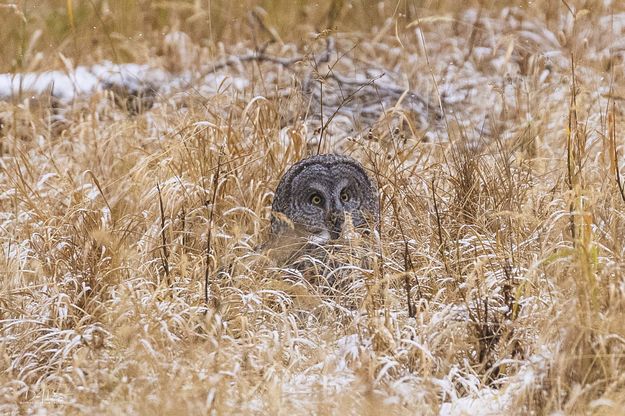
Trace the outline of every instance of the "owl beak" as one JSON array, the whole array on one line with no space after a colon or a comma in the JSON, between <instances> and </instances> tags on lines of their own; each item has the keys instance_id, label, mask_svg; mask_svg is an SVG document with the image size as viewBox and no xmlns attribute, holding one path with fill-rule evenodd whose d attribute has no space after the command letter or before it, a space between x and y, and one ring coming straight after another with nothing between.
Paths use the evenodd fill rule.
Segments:
<instances>
[{"instance_id":1,"label":"owl beak","mask_svg":"<svg viewBox=\"0 0 625 416\"><path fill-rule=\"evenodd\" d=\"M344 212L336 211L330 212L330 221L331 227L330 233L331 239L338 239L341 235L344 222L345 216Z\"/></svg>"}]
</instances>

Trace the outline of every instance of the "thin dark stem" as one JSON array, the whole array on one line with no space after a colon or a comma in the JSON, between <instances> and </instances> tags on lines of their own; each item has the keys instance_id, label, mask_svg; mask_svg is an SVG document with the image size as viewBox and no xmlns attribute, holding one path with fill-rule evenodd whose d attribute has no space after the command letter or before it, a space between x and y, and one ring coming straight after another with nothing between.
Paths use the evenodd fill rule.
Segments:
<instances>
[{"instance_id":1,"label":"thin dark stem","mask_svg":"<svg viewBox=\"0 0 625 416\"><path fill-rule=\"evenodd\" d=\"M323 114L323 82L320 78L319 80L320 90L320 112L321 128L320 132L318 145L317 150L317 154L320 154L325 128Z\"/></svg>"},{"instance_id":2,"label":"thin dark stem","mask_svg":"<svg viewBox=\"0 0 625 416\"><path fill-rule=\"evenodd\" d=\"M616 123L615 119L616 119L615 103L613 101L612 105L611 132L611 137L608 139L612 141L612 146L614 150L613 161L614 159L614 165L616 176L616 180L621 197L625 203L625 190L623 184L621 180L620 171L618 161L618 151L616 145Z\"/></svg>"},{"instance_id":3,"label":"thin dark stem","mask_svg":"<svg viewBox=\"0 0 625 416\"><path fill-rule=\"evenodd\" d=\"M404 245L404 251L403 255L404 259L404 282L406 291L408 310L409 317L415 317L416 313L416 309L412 301L411 295L412 285L410 277L413 272L414 268L410 254L408 241L404 232L400 215L396 202L393 199L392 204L393 209ZM420 300L423 296L418 279L415 274L415 281L417 288L417 294Z\"/></svg>"},{"instance_id":4,"label":"thin dark stem","mask_svg":"<svg viewBox=\"0 0 625 416\"><path fill-rule=\"evenodd\" d=\"M571 95L568 122L567 153L567 165L569 190L573 191L575 188L574 184L578 183L578 174L580 173L575 171L575 157L580 158L581 155L575 153L575 143L572 142L577 139L577 125L576 102L576 90L575 67L574 57L571 54L571 90L572 88ZM573 200L570 204L569 208L570 212L570 231L574 241L576 237L575 220L574 215L575 205Z\"/></svg>"},{"instance_id":5,"label":"thin dark stem","mask_svg":"<svg viewBox=\"0 0 625 416\"><path fill-rule=\"evenodd\" d=\"M164 207L162 198L161 189L159 183L156 184L159 198L159 203L161 222L161 227L162 249L162 261L164 270L168 280L169 280L169 269L168 258L169 254L168 253L166 236L165 231L165 222Z\"/></svg>"},{"instance_id":6,"label":"thin dark stem","mask_svg":"<svg viewBox=\"0 0 625 416\"><path fill-rule=\"evenodd\" d=\"M443 239L442 226L440 215L437 202L435 188L435 182L433 178L432 183L432 195L437 225L437 228L439 240L439 253L443 261L447 274L450 274L445 256L446 248L445 240Z\"/></svg>"},{"instance_id":7,"label":"thin dark stem","mask_svg":"<svg viewBox=\"0 0 625 416\"><path fill-rule=\"evenodd\" d=\"M217 163L217 169L213 178L213 182L212 186L213 188L210 206L207 240L206 257L206 264L204 280L205 290L205 303L208 307L209 297L208 289L211 260L211 250L212 234L214 214L220 175L221 171L221 161L222 153L220 150Z\"/></svg>"}]
</instances>

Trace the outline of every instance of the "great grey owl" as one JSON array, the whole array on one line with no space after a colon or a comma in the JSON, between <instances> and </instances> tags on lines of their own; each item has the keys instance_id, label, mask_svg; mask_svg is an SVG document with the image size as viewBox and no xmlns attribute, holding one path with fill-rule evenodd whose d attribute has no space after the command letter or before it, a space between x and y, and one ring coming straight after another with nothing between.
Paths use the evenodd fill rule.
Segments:
<instances>
[{"instance_id":1,"label":"great grey owl","mask_svg":"<svg viewBox=\"0 0 625 416\"><path fill-rule=\"evenodd\" d=\"M350 157L330 154L311 156L291 166L281 179L276 189L272 207L271 230L273 237L278 239L282 236L303 238L316 244L323 244L331 240L335 240L341 236L347 223L351 222L354 229L373 230L379 220L379 204L376 185L359 162Z\"/></svg>"}]
</instances>

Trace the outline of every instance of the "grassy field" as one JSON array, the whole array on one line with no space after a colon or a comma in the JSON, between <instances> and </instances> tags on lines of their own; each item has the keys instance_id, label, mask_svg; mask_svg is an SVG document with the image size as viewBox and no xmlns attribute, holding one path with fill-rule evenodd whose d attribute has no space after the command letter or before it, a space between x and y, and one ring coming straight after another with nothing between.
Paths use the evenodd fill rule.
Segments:
<instances>
[{"instance_id":1,"label":"grassy field","mask_svg":"<svg viewBox=\"0 0 625 416\"><path fill-rule=\"evenodd\" d=\"M126 85L106 86L64 101L46 92L19 91L0 102L0 414L163 414L348 415L622 414L625 403L625 193L624 185L625 5L616 1L497 1L241 1L30 1L0 2L0 74L57 70L62 74L107 60L117 64L136 62L164 74L166 81L129 90ZM361 161L379 184L382 217L377 239L344 238L336 253L347 266L336 272L342 284L324 289L290 269L280 269L262 247L267 238L272 197L279 178L291 164L318 151L349 154Z\"/></svg>"}]
</instances>

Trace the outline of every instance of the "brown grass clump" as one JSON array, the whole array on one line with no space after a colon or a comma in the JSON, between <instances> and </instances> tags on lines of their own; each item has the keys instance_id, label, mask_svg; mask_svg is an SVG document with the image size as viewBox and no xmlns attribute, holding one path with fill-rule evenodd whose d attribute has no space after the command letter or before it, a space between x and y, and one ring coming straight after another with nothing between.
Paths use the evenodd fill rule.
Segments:
<instances>
[{"instance_id":1,"label":"brown grass clump","mask_svg":"<svg viewBox=\"0 0 625 416\"><path fill-rule=\"evenodd\" d=\"M505 8L497 2L421 2L375 3L327 0L313 7L305 2L186 2L49 2L35 10L19 3L0 6L8 27L0 36L1 71L57 70L69 74L74 67L103 61L139 62L166 75L163 83L109 84L68 101L48 91L19 91L0 102L0 413L129 414L619 414L625 403L625 213L623 114L625 9L616 1L518 2ZM262 248L266 238L273 189L289 165L317 151L349 153L364 163L379 184L382 220L376 236L347 238L338 249L329 248L331 261L306 271L280 267ZM324 286L328 275L338 282Z\"/></svg>"}]
</instances>

